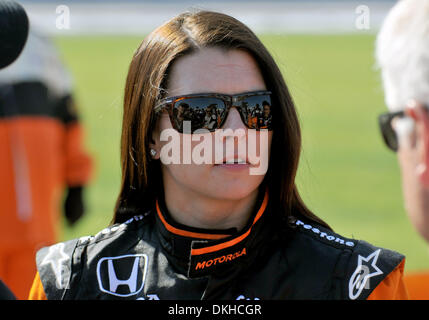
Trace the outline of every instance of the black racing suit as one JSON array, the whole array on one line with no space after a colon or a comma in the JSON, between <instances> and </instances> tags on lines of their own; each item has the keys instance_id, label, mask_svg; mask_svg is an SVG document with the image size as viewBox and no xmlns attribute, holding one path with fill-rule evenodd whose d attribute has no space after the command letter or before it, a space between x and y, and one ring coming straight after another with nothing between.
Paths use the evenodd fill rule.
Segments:
<instances>
[{"instance_id":1,"label":"black racing suit","mask_svg":"<svg viewBox=\"0 0 429 320\"><path fill-rule=\"evenodd\" d=\"M41 249L36 258L40 277L47 299L366 299L382 281L400 265L405 258L396 252L375 247L363 241L348 239L303 218L281 223L268 204L266 194L245 228L238 233L231 230L202 230L183 226L173 222L162 202L149 212L103 230L95 236L72 240Z\"/></svg>"}]
</instances>

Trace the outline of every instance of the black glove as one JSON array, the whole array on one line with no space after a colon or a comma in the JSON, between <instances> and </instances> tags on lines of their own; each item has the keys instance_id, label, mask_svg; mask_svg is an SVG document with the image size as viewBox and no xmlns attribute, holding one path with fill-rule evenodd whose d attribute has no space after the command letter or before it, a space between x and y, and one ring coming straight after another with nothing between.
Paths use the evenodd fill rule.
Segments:
<instances>
[{"instance_id":1,"label":"black glove","mask_svg":"<svg viewBox=\"0 0 429 320\"><path fill-rule=\"evenodd\" d=\"M74 225L76 221L78 221L83 215L85 210L83 202L83 197L82 192L83 188L81 185L76 187L69 187L68 190L64 206L66 219L69 225Z\"/></svg>"},{"instance_id":2,"label":"black glove","mask_svg":"<svg viewBox=\"0 0 429 320\"><path fill-rule=\"evenodd\" d=\"M16 300L16 298L10 289L0 280L0 300Z\"/></svg>"}]
</instances>

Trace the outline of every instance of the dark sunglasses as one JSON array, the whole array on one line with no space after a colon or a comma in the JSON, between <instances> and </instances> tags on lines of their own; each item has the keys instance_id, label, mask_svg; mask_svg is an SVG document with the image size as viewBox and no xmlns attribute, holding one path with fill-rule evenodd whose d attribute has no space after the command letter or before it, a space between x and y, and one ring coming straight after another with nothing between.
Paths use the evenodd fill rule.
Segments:
<instances>
[{"instance_id":1,"label":"dark sunglasses","mask_svg":"<svg viewBox=\"0 0 429 320\"><path fill-rule=\"evenodd\" d=\"M271 95L271 91L257 91L234 95L230 95L214 93L210 93L192 94L181 96L168 97L160 101L154 109L156 116L165 110L168 112L172 126L176 130L180 133L193 133L199 129L206 129L211 132L222 127L232 107L236 107L240 115L241 119L247 128L259 130L262 129L272 130ZM185 121L190 121L190 132L184 128Z\"/></svg>"},{"instance_id":2,"label":"dark sunglasses","mask_svg":"<svg viewBox=\"0 0 429 320\"><path fill-rule=\"evenodd\" d=\"M390 112L379 115L378 119L379 125L383 139L388 148L395 152L398 150L398 138L396 133L393 127L392 126L392 120L397 117L401 117L400 118L405 116L405 112L403 111L400 111L396 112Z\"/></svg>"}]
</instances>

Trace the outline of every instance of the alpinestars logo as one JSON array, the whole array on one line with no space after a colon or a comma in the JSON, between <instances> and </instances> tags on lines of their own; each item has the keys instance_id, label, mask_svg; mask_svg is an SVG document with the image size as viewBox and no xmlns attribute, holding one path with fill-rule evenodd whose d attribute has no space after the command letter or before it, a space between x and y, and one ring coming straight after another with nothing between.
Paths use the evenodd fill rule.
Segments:
<instances>
[{"instance_id":1,"label":"alpinestars logo","mask_svg":"<svg viewBox=\"0 0 429 320\"><path fill-rule=\"evenodd\" d=\"M371 254L366 257L359 255L358 258L358 263L357 267L354 272L349 281L349 295L350 299L354 300L358 298L364 289L370 289L370 285L369 282L370 278L374 277L383 273L376 265L381 249L378 249Z\"/></svg>"},{"instance_id":2,"label":"alpinestars logo","mask_svg":"<svg viewBox=\"0 0 429 320\"><path fill-rule=\"evenodd\" d=\"M65 243L59 243L50 247L49 246L49 251L40 264L41 266L49 264L51 267L55 276L56 282L56 287L59 289L65 289L69 286L68 282L70 275L70 269L67 264L70 260L70 256L65 253Z\"/></svg>"},{"instance_id":3,"label":"alpinestars logo","mask_svg":"<svg viewBox=\"0 0 429 320\"><path fill-rule=\"evenodd\" d=\"M127 297L138 294L143 288L146 276L148 256L144 254L135 254L133 255L126 255L114 257L105 257L99 260L97 264L97 277L100 291L116 296L123 297Z\"/></svg>"}]
</instances>

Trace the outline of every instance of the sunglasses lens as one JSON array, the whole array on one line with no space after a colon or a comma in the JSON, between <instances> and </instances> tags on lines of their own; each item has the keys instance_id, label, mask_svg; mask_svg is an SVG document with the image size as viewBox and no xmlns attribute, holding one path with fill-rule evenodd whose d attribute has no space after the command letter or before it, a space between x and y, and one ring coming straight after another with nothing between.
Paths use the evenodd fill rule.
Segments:
<instances>
[{"instance_id":1,"label":"sunglasses lens","mask_svg":"<svg viewBox=\"0 0 429 320\"><path fill-rule=\"evenodd\" d=\"M215 129L219 128L226 111L226 106L222 99L214 98L197 98L186 98L178 100L175 102L173 110L174 126L181 133L192 133L199 129L206 129L213 132Z\"/></svg>"},{"instance_id":2,"label":"sunglasses lens","mask_svg":"<svg viewBox=\"0 0 429 320\"><path fill-rule=\"evenodd\" d=\"M246 98L241 101L241 114L243 122L251 129L265 129L272 130L271 100L269 95L257 95L255 96L251 96Z\"/></svg>"},{"instance_id":3,"label":"sunglasses lens","mask_svg":"<svg viewBox=\"0 0 429 320\"><path fill-rule=\"evenodd\" d=\"M388 114L384 114L379 117L379 123L382 135L385 142L388 148L396 152L398 149L398 141L396 133L392 126L392 121L393 117L392 117Z\"/></svg>"}]
</instances>

